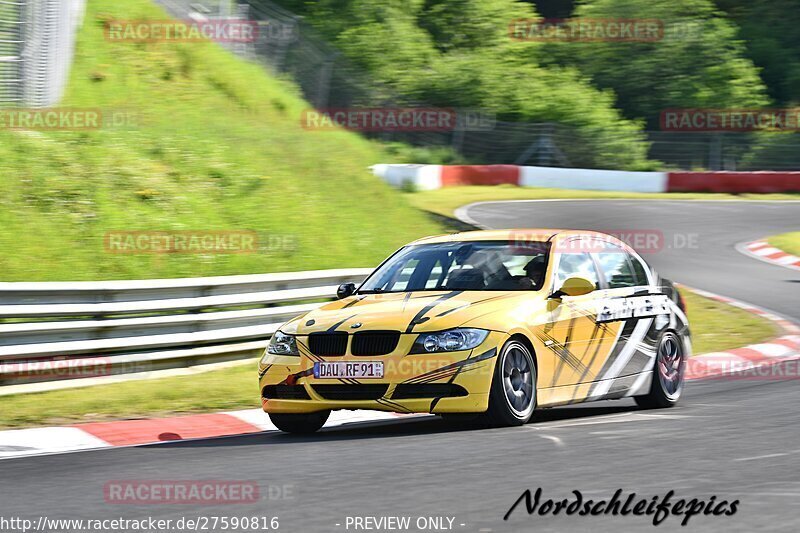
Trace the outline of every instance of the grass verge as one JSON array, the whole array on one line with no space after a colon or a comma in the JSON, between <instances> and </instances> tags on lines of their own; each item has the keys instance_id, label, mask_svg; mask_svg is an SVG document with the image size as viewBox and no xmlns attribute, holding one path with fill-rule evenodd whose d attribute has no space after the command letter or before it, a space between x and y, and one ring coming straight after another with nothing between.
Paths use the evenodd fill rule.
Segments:
<instances>
[{"instance_id":1,"label":"grass verge","mask_svg":"<svg viewBox=\"0 0 800 533\"><path fill-rule=\"evenodd\" d=\"M769 237L767 240L769 244L789 254L800 256L800 232L792 232Z\"/></svg>"},{"instance_id":2,"label":"grass verge","mask_svg":"<svg viewBox=\"0 0 800 533\"><path fill-rule=\"evenodd\" d=\"M500 185L498 186L471 186L451 187L430 191L406 193L410 203L420 209L448 217L452 217L457 208L471 203L485 201L556 199L648 199L673 200L729 200L740 199L763 200L800 200L800 194L744 194L738 195L718 193L642 193L607 191L594 191L525 187L519 187L511 185Z\"/></svg>"},{"instance_id":3,"label":"grass verge","mask_svg":"<svg viewBox=\"0 0 800 533\"><path fill-rule=\"evenodd\" d=\"M369 173L368 165L393 159L376 144L346 130L311 131L301 127L300 116L311 106L301 98L295 85L269 75L261 65L241 60L211 42L137 42L107 39L103 29L109 20L164 20L167 15L150 0L90 0L77 40L74 64L62 108L114 111L127 120L87 131L0 131L0 268L1 281L49 281L164 278L257 273L375 265L399 246L414 239L443 231L430 217L409 206L405 197ZM243 253L109 253L104 238L109 231L256 231L259 247Z\"/></svg>"},{"instance_id":4,"label":"grass verge","mask_svg":"<svg viewBox=\"0 0 800 533\"><path fill-rule=\"evenodd\" d=\"M50 392L8 396L0 399L4 407L0 416L0 428L66 424L101 420L152 417L261 407L254 364L223 369L186 377L173 377ZM689 319L693 329L694 353L724 350L767 340L777 333L777 328L771 322L737 308L684 291Z\"/></svg>"},{"instance_id":5,"label":"grass verge","mask_svg":"<svg viewBox=\"0 0 800 533\"><path fill-rule=\"evenodd\" d=\"M685 299L689 321L692 330L693 352L699 354L726 350L766 341L780 333L780 329L772 322L756 315L735 307L700 296L683 288L681 292Z\"/></svg>"}]
</instances>

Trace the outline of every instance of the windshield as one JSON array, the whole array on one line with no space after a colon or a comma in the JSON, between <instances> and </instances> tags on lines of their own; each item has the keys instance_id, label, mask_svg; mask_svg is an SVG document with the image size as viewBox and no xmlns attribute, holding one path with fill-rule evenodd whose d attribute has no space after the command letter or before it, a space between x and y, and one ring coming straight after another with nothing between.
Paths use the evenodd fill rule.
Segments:
<instances>
[{"instance_id":1,"label":"windshield","mask_svg":"<svg viewBox=\"0 0 800 533\"><path fill-rule=\"evenodd\" d=\"M446 290L481 291L515 291L536 290L542 287L546 268L549 243L539 242L527 242L523 244L503 241L462 242L413 245L404 247L377 269L357 291L362 294L377 293Z\"/></svg>"}]
</instances>

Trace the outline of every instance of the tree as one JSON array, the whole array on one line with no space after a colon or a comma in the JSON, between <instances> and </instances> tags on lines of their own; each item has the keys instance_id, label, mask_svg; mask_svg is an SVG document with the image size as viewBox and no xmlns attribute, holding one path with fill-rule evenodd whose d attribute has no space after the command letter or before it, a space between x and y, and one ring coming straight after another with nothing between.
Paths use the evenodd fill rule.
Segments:
<instances>
[{"instance_id":1,"label":"tree","mask_svg":"<svg viewBox=\"0 0 800 533\"><path fill-rule=\"evenodd\" d=\"M537 60L543 45L535 42L516 42L509 37L509 28L512 20L539 18L529 3L511 0L322 0L313 4L306 4L306 19L343 53L349 63L369 73L375 88L371 93L377 97L373 104L418 104L452 108L473 108L496 114L499 120L538 123L557 123L565 131L561 148L572 164L616 168L649 168L655 164L646 160L647 145L640 122L627 120L614 108L615 94L592 87L587 78L576 69L557 66L542 68ZM514 158L536 139L521 138L515 141L522 146ZM389 98L387 88L392 90L394 98Z\"/></svg>"},{"instance_id":2,"label":"tree","mask_svg":"<svg viewBox=\"0 0 800 533\"><path fill-rule=\"evenodd\" d=\"M549 44L543 51L542 61L572 66L589 75L597 86L614 91L618 97L617 104L628 118L644 118L651 129L657 126L661 111L670 108L702 108L761 107L769 102L757 69L747 57L744 44L736 38L737 28L707 0L588 0L577 8L575 16L589 18L659 19L664 25L664 38L654 42L574 42Z\"/></svg>"},{"instance_id":3,"label":"tree","mask_svg":"<svg viewBox=\"0 0 800 533\"><path fill-rule=\"evenodd\" d=\"M761 75L767 86L771 97L780 105L790 105L800 103L800 8L796 0L717 0L717 5L728 14L740 26L739 37L745 40L749 56L762 70Z\"/></svg>"}]
</instances>

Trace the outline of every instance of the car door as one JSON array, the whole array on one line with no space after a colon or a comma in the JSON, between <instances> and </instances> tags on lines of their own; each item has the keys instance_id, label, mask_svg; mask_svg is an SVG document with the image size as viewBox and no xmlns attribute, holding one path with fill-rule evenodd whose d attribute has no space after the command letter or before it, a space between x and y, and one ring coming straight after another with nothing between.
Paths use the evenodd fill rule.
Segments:
<instances>
[{"instance_id":1,"label":"car door","mask_svg":"<svg viewBox=\"0 0 800 533\"><path fill-rule=\"evenodd\" d=\"M633 380L633 376L652 368L655 340L649 337L652 333L653 316L628 316L618 311L639 297L647 297L650 293L650 279L640 261L621 246L607 241L601 250L593 254L598 264L602 281L607 288L598 295L598 318L607 327L617 332L616 339L603 364L597 371L594 380L598 382L591 392L593 398L629 388Z\"/></svg>"},{"instance_id":2,"label":"car door","mask_svg":"<svg viewBox=\"0 0 800 533\"><path fill-rule=\"evenodd\" d=\"M541 383L542 387L564 387L573 386L584 381L593 374L592 369L594 362L599 356L598 345L606 336L604 325L599 327L596 321L596 303L597 291L581 296L566 296L548 301L548 320L540 332L540 339L553 357L553 368L550 383ZM571 277L580 276L589 279L599 290L601 281L594 258L576 237L559 242L555 247L554 265L550 288L551 293L559 289L565 280ZM575 396L572 391L566 391L567 399L571 399Z\"/></svg>"}]
</instances>

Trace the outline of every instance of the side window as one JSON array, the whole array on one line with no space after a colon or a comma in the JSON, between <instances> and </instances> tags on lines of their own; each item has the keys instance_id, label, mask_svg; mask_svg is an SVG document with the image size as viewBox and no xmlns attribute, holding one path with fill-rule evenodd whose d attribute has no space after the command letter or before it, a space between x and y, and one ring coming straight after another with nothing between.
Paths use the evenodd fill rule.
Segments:
<instances>
[{"instance_id":1,"label":"side window","mask_svg":"<svg viewBox=\"0 0 800 533\"><path fill-rule=\"evenodd\" d=\"M558 289L568 277L579 276L584 277L592 281L597 288L599 278L590 254L585 253L565 253L560 256L558 268L556 274L556 279L555 288Z\"/></svg>"},{"instance_id":2,"label":"side window","mask_svg":"<svg viewBox=\"0 0 800 533\"><path fill-rule=\"evenodd\" d=\"M642 285L649 285L648 277L644 267L641 261L631 255L629 258L631 263L633 266L634 273L636 277L636 284L641 286Z\"/></svg>"},{"instance_id":3,"label":"side window","mask_svg":"<svg viewBox=\"0 0 800 533\"><path fill-rule=\"evenodd\" d=\"M609 243L605 246L604 250L597 254L598 260L610 289L635 286L637 283L635 275L628 257L628 253L615 245Z\"/></svg>"}]
</instances>

